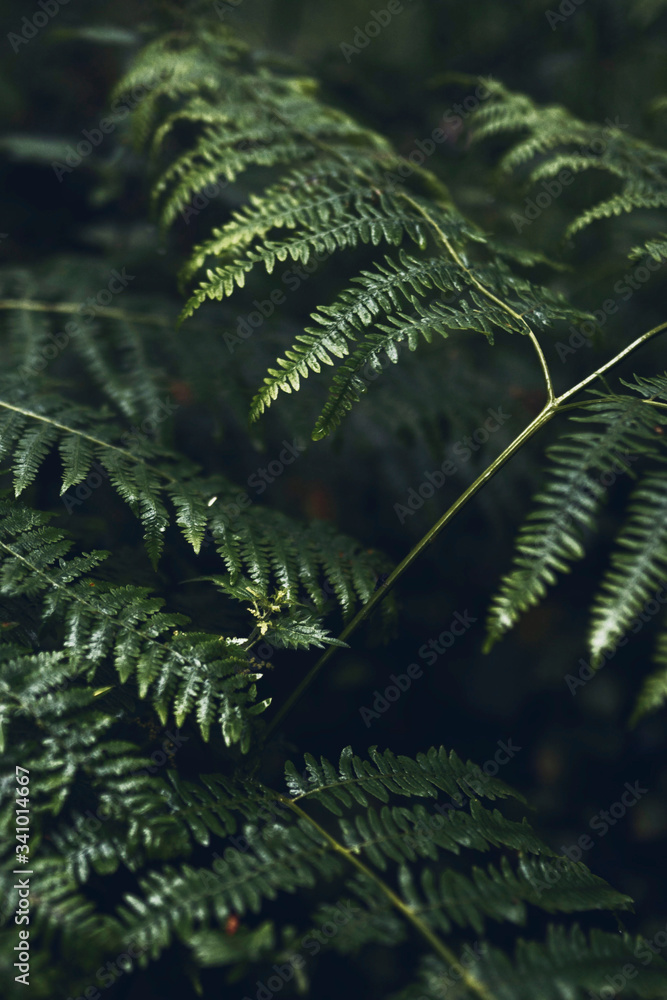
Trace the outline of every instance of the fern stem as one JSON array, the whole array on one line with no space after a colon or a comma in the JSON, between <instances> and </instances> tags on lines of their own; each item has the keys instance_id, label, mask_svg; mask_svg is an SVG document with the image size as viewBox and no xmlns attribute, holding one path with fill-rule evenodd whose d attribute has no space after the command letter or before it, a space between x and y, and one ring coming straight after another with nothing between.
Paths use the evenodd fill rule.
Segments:
<instances>
[{"instance_id":1,"label":"fern stem","mask_svg":"<svg viewBox=\"0 0 667 1000\"><path fill-rule=\"evenodd\" d=\"M639 337L606 363L575 386L558 397L552 396L538 415L507 447L458 498L397 566L369 600L343 630L338 638L344 642L362 624L403 574L429 545L433 543L444 528L465 505L506 463L522 446L556 414L567 408L562 403L598 378L637 348L654 336L667 329L667 321ZM270 735L310 685L338 647L329 646L294 690L268 726L266 736ZM585 404L570 404L577 406Z\"/></svg>"},{"instance_id":2,"label":"fern stem","mask_svg":"<svg viewBox=\"0 0 667 1000\"><path fill-rule=\"evenodd\" d=\"M481 283L471 270L466 266L437 223L420 203L410 196L408 192L399 189L397 196L403 199L426 220L457 265L466 275L471 283L486 297L508 313L516 320L525 326L539 359L546 385L548 402L552 402L555 397L549 369L543 352L534 332L522 315L518 313ZM298 128L293 130L315 147L346 164L356 176L370 184L374 183L373 179L367 176L364 171L349 163L335 148L304 131ZM438 183L438 179L428 171L418 168L404 157L398 156L411 170ZM273 112L286 126L290 127L289 121L274 107ZM449 191L445 189L447 203L451 202Z\"/></svg>"},{"instance_id":3,"label":"fern stem","mask_svg":"<svg viewBox=\"0 0 667 1000\"><path fill-rule=\"evenodd\" d=\"M477 979L470 971L460 964L456 955L435 933L423 919L409 906L371 869L366 866L351 850L340 843L292 800L277 792L273 792L274 796L284 805L310 824L331 847L334 851L343 856L346 861L352 865L366 878L373 881L390 902L401 914L426 940L437 954L452 968L457 967L466 986L483 1000L495 1000L484 984Z\"/></svg>"},{"instance_id":4,"label":"fern stem","mask_svg":"<svg viewBox=\"0 0 667 1000\"><path fill-rule=\"evenodd\" d=\"M538 415L455 501L436 523L419 541L396 567L339 635L339 640L344 641L366 620L374 609L384 598L396 582L429 545L433 543L444 528L459 511L546 422L552 418L557 411L556 400L547 403ZM267 728L267 737L271 734L338 648L330 645L284 703Z\"/></svg>"},{"instance_id":5,"label":"fern stem","mask_svg":"<svg viewBox=\"0 0 667 1000\"><path fill-rule=\"evenodd\" d=\"M535 334L523 316L517 312L483 285L472 271L467 267L438 224L430 215L422 205L405 192L399 192L400 196L407 200L425 219L435 231L439 239L457 265L466 275L468 279L484 296L507 312L515 319L526 327L529 336L538 356L544 377L547 390L548 403L552 403L555 398L550 372L544 354Z\"/></svg>"},{"instance_id":6,"label":"fern stem","mask_svg":"<svg viewBox=\"0 0 667 1000\"><path fill-rule=\"evenodd\" d=\"M69 314L79 312L82 307L82 303L45 303L22 299L0 300L0 309L30 311L64 313ZM112 319L141 323L145 325L154 325L173 328L173 321L166 318L143 314L129 313L119 309L95 306L96 315Z\"/></svg>"},{"instance_id":7,"label":"fern stem","mask_svg":"<svg viewBox=\"0 0 667 1000\"><path fill-rule=\"evenodd\" d=\"M576 385L557 398L554 402L559 406L564 401L584 388L596 379L602 377L605 372L609 370L644 343L654 336L667 329L667 322L664 322L646 332L634 340L615 356Z\"/></svg>"},{"instance_id":8,"label":"fern stem","mask_svg":"<svg viewBox=\"0 0 667 1000\"><path fill-rule=\"evenodd\" d=\"M23 408L14 405L0 398L0 407L13 411L36 421L42 422L107 449L118 452L137 463L151 468L156 474L174 485L179 481L167 473L155 467L126 449L110 443L53 419Z\"/></svg>"},{"instance_id":9,"label":"fern stem","mask_svg":"<svg viewBox=\"0 0 667 1000\"><path fill-rule=\"evenodd\" d=\"M192 668L192 660L171 647L167 647L165 643L159 641L146 632L141 632L137 627L118 620L113 614L82 598L65 585L57 582L45 571L32 562L13 547L0 540L0 548L5 552L24 565L36 576L43 578L51 588L67 593L68 599L77 603L91 612L93 617L100 617L111 621L116 629L136 635L157 648L166 649L186 667Z\"/></svg>"}]
</instances>

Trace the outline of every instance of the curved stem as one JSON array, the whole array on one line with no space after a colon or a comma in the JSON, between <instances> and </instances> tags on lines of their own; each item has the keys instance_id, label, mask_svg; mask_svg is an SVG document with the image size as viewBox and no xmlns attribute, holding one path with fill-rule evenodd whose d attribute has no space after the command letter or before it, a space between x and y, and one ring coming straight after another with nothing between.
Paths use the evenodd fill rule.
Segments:
<instances>
[{"instance_id":1,"label":"curved stem","mask_svg":"<svg viewBox=\"0 0 667 1000\"><path fill-rule=\"evenodd\" d=\"M537 416L459 497L398 565L368 601L337 637L343 642L365 621L397 581L425 549L432 544L443 529L466 503L483 487L530 438L556 414L579 404L562 405L565 401L595 380L652 337L667 329L667 321L642 335L607 362L575 386L558 397L552 397ZM313 681L338 647L329 646L281 707L267 728L267 737L271 734Z\"/></svg>"},{"instance_id":2,"label":"curved stem","mask_svg":"<svg viewBox=\"0 0 667 1000\"><path fill-rule=\"evenodd\" d=\"M487 288L465 264L438 223L419 202L414 199L407 191L399 190L396 195L409 204L425 219L457 265L465 274L470 283L476 287L479 292L492 301L525 327L539 359L546 384L548 403L555 399L550 373L544 354L534 332L523 316ZM354 174L370 184L374 183L373 178L368 177L363 170L350 165L336 148L296 127L295 131L301 134L303 138L314 146L348 165ZM438 179L428 171L416 167L402 157L398 157L407 164L411 172L416 172L423 176L427 175L437 183ZM289 121L274 107L273 112L286 126L293 127ZM450 193L446 188L444 192L449 204Z\"/></svg>"},{"instance_id":3,"label":"curved stem","mask_svg":"<svg viewBox=\"0 0 667 1000\"><path fill-rule=\"evenodd\" d=\"M420 203L416 201L406 192L399 192L400 196L410 203L428 222L436 233L439 239L457 265L465 274L470 283L476 287L480 293L500 307L517 321L525 326L539 359L546 385L548 402L552 402L555 397L549 369L543 352L534 332L523 316L488 289L466 265L438 224Z\"/></svg>"},{"instance_id":4,"label":"curved stem","mask_svg":"<svg viewBox=\"0 0 667 1000\"><path fill-rule=\"evenodd\" d=\"M455 953L440 939L426 922L391 889L375 872L360 861L353 851L340 843L292 800L276 791L272 795L284 805L310 824L338 855L342 855L347 862L352 865L365 877L374 882L391 903L401 914L426 940L440 958L451 968L456 967L467 987L483 1000L493 1000L493 997L485 985L460 963Z\"/></svg>"}]
</instances>

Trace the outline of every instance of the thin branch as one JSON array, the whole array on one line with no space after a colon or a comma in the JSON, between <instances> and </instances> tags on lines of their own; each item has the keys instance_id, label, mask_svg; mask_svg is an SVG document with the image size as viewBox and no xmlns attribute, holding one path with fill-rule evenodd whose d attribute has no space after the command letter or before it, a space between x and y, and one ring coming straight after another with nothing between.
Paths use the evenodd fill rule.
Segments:
<instances>
[{"instance_id":1,"label":"thin branch","mask_svg":"<svg viewBox=\"0 0 667 1000\"><path fill-rule=\"evenodd\" d=\"M273 792L274 796L289 809L308 822L329 845L337 853L353 866L366 878L375 883L384 895L409 923L413 926L450 968L456 968L467 987L483 1000L494 1000L493 996L482 982L460 963L455 953L440 939L426 922L408 905L370 868L360 861L352 849L346 848L330 834L292 800L278 792Z\"/></svg>"},{"instance_id":2,"label":"thin branch","mask_svg":"<svg viewBox=\"0 0 667 1000\"><path fill-rule=\"evenodd\" d=\"M128 450L95 437L79 429L64 424L54 419L14 405L0 398L0 407L7 409L39 422L55 427L65 432L79 437L97 445L117 452L137 463L150 468L159 476L173 484L179 482L174 477L151 465L144 459L135 455Z\"/></svg>"},{"instance_id":3,"label":"thin branch","mask_svg":"<svg viewBox=\"0 0 667 1000\"><path fill-rule=\"evenodd\" d=\"M0 309L42 312L50 312L70 314L80 312L82 308L82 303L69 303L65 302L47 303L23 299L6 299L0 301ZM150 325L173 328L174 324L173 320L162 317L147 314L129 313L119 309L95 306L95 314L103 317Z\"/></svg>"},{"instance_id":4,"label":"thin branch","mask_svg":"<svg viewBox=\"0 0 667 1000\"><path fill-rule=\"evenodd\" d=\"M344 641L366 620L377 605L384 599L391 588L427 547L433 543L444 528L467 502L491 479L522 446L531 437L557 412L556 404L550 401L537 416L457 499L435 524L410 551L338 636L339 640ZM271 734L332 656L338 647L330 646L322 655L308 673L294 690L268 726L267 737Z\"/></svg>"},{"instance_id":5,"label":"thin branch","mask_svg":"<svg viewBox=\"0 0 667 1000\"><path fill-rule=\"evenodd\" d=\"M667 329L667 321L648 331L637 338L611 359L580 382L560 396L555 401L559 407L561 403L580 391L596 379L615 366L624 358L634 351L640 346L656 335Z\"/></svg>"},{"instance_id":6,"label":"thin branch","mask_svg":"<svg viewBox=\"0 0 667 1000\"><path fill-rule=\"evenodd\" d=\"M555 415L567 409L584 406L586 402L571 404L567 407L561 404L595 380L644 343L667 328L667 321L640 336L617 355L560 397L551 399L537 416L459 497L429 531L419 541L339 635L340 641L345 641L368 617L402 575L428 546L433 543L443 529L459 511L506 463L523 445ZM267 728L267 737L272 733L317 676L322 668L334 654L337 647L332 646L327 649L301 681L281 707Z\"/></svg>"},{"instance_id":7,"label":"thin branch","mask_svg":"<svg viewBox=\"0 0 667 1000\"><path fill-rule=\"evenodd\" d=\"M555 397L550 372L543 352L534 332L522 315L518 313L481 283L475 274L467 267L438 224L429 214L426 209L405 192L399 192L399 195L409 202L430 224L456 264L466 275L469 281L487 298L495 303L515 319L525 326L539 359L546 385L548 402L552 402Z\"/></svg>"}]
</instances>

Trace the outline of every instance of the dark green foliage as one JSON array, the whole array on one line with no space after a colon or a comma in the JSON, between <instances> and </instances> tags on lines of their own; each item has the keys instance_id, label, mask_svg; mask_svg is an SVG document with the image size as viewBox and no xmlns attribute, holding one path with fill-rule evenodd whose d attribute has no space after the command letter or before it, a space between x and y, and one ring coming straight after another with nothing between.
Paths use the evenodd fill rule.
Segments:
<instances>
[{"instance_id":1,"label":"dark green foliage","mask_svg":"<svg viewBox=\"0 0 667 1000\"><path fill-rule=\"evenodd\" d=\"M321 934L340 956L382 956L382 949L421 945L394 1000L442 996L488 1000L582 1000L629 964L639 970L622 995L660 999L667 989L667 965L659 956L637 968L647 942L627 929L634 902L581 863L560 855L523 813L525 797L480 767L434 745L409 757L372 747L364 757L345 747L336 762L305 752L303 770L287 760L283 782L274 778L282 741L271 742L267 669L289 676L294 698L382 599L382 631L396 610L383 591L393 564L328 521L291 516L288 500L254 503L229 469L228 428L263 415L282 392L315 400L320 416L295 412L314 440L376 426L440 440L443 424L484 422L494 379L512 380L524 359L503 356L489 375L473 357L513 338L544 377L546 402L530 424L448 509L447 520L579 390L596 383L547 451L551 466L516 542L515 561L490 609L487 648L511 629L604 532L604 501L617 479L633 485L592 605L589 648L594 666L619 645L667 573L666 376L655 372L608 386L603 367L557 398L541 344L567 325L592 317L565 296L564 265L520 236L510 241L466 217L437 173L404 157L382 136L322 98L318 85L290 62L247 43L193 2L170 32L154 32L115 88L114 100L146 88L132 118L133 170L157 174L151 200L163 234L199 214L194 198L206 199L208 235L179 257L182 305L162 290L82 312L81 304L109 275L85 258L57 257L48 266L4 270L0 354L0 454L7 487L0 496L0 788L0 895L14 898L16 769L30 775L33 997L84 993L105 960L132 950L140 971L174 958L201 996L211 969L226 969L228 988L303 955L306 941ZM478 140L520 135L499 163L535 184L567 170L608 175L619 190L570 215L565 236L636 210L667 208L666 151L614 124L591 124L485 79L489 96L474 112L471 135ZM332 271L336 290L303 310L296 294L276 323L257 326L249 372L234 354L235 305L284 264ZM639 694L635 718L667 700L667 632L659 621L654 672ZM629 257L664 262L667 246L663 223L640 228ZM7 913L0 935L0 970L10 987L15 929ZM402 373L366 408L355 406L371 383L400 360ZM279 418L272 413L247 444L261 454ZM632 17L650 24L661 3L635 3ZM145 546L115 551L137 525ZM293 986L308 993L311 971L298 968ZM195 412L190 429L179 426L179 406ZM304 652L326 650L308 674ZM289 893L296 905L285 920L273 904L285 905ZM396 575L436 536L423 537ZM340 639L331 612L346 623ZM211 184L230 197L208 198Z\"/></svg>"},{"instance_id":2,"label":"dark green foliage","mask_svg":"<svg viewBox=\"0 0 667 1000\"><path fill-rule=\"evenodd\" d=\"M588 642L594 665L599 665L604 651L613 651L655 592L664 586L667 568L667 479L663 442L667 417L660 407L667 396L664 376L625 384L637 394L604 395L596 391L583 416L572 416L570 420L586 425L586 429L565 435L549 451L554 467L544 489L534 498L540 506L530 513L516 540L515 568L505 577L489 614L487 647L513 627L522 613L540 601L561 572L568 572L571 562L584 556L585 548L611 487L625 476L638 481L630 497L627 518L616 539L610 563L592 607L592 624ZM652 694L640 693L638 708L643 711L658 706L660 685L651 677L646 683Z\"/></svg>"},{"instance_id":3,"label":"dark green foliage","mask_svg":"<svg viewBox=\"0 0 667 1000\"><path fill-rule=\"evenodd\" d=\"M477 140L508 132L523 133L521 139L503 157L500 166L506 172L517 170L537 158L539 162L530 169L529 178L531 183L556 177L564 169L576 174L593 169L607 172L620 182L622 190L582 213L570 222L565 235L571 237L595 221L640 209L667 208L667 152L635 137L627 130L630 123L608 120L605 125L583 122L561 106L540 107L525 95L512 93L494 80L487 84L492 92L491 99L476 112L474 133ZM643 251L655 249L655 242L651 241L643 247Z\"/></svg>"},{"instance_id":4,"label":"dark green foliage","mask_svg":"<svg viewBox=\"0 0 667 1000\"><path fill-rule=\"evenodd\" d=\"M376 259L375 271L362 271L353 287L311 316L320 326L307 328L264 381L251 406L251 418L257 418L280 393L299 390L301 380L350 355L334 377L327 404L312 434L318 440L336 426L365 387L359 373L373 374L384 366L378 355L384 350L389 360L397 361L397 344L406 340L413 351L420 340L462 329L484 334L491 343L497 330L527 334L566 318L571 321L586 315L568 305L561 296L514 273L505 260L527 265L538 260L492 241L453 207L446 190L425 169L412 167L415 183L434 193L430 198L402 183L395 170L402 162L383 139L320 101L314 81L268 74L262 63L246 73L239 72L237 47L226 48L224 30L214 59L209 57L196 97L168 115L155 133L154 150L177 119L205 126L195 146L165 170L154 191L163 202L160 219L168 227L180 212L187 221L193 196L221 177L231 180L253 165L295 167L269 186L195 251L183 274L188 280L212 258L215 263L188 302L181 318L187 318L208 299L221 300L245 285L248 273L259 263L271 274L278 262L325 260L338 251L387 243L398 246L409 241L423 251L438 249L440 256L417 258L403 251ZM148 86L164 58L164 48L147 49L119 89L119 93L140 80ZM163 96L191 89L175 74ZM229 102L221 112L216 95L223 89ZM146 142L143 119L135 130L138 142ZM267 236L281 228L290 231L279 240ZM200 41L204 55L208 38L206 33ZM361 341L351 354L348 342ZM252 66L253 52L243 53Z\"/></svg>"}]
</instances>

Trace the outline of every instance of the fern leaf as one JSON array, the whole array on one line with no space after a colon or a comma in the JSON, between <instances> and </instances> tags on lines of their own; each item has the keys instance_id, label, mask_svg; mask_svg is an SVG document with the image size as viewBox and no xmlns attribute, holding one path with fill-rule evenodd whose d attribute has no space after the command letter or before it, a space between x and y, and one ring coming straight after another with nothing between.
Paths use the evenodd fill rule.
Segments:
<instances>
[{"instance_id":1,"label":"fern leaf","mask_svg":"<svg viewBox=\"0 0 667 1000\"><path fill-rule=\"evenodd\" d=\"M667 634L663 631L659 638L654 659L659 668L645 679L639 694L629 723L634 726L643 716L651 712L662 708L667 700Z\"/></svg>"},{"instance_id":2,"label":"fern leaf","mask_svg":"<svg viewBox=\"0 0 667 1000\"><path fill-rule=\"evenodd\" d=\"M503 157L501 164L503 170L510 172L538 158L538 163L529 170L531 183L556 175L565 169L577 174L588 169L604 170L621 183L621 190L578 215L567 227L566 236L574 235L597 220L631 212L637 209L660 208L667 204L667 189L664 172L667 159L665 151L628 133L625 124L608 121L605 125L583 122L562 107L554 105L541 107L525 95L513 93L496 81L488 81L492 97L476 110L473 121L473 137L478 141L503 133L518 132L526 133Z\"/></svg>"},{"instance_id":3,"label":"fern leaf","mask_svg":"<svg viewBox=\"0 0 667 1000\"><path fill-rule=\"evenodd\" d=\"M663 993L667 964L657 955L647 967L638 968L637 955L650 953L643 939L593 929L588 936L576 925L570 929L557 926L548 928L544 942L518 940L513 960L498 948L491 946L464 949L461 956L463 968L470 964L472 954L474 975L485 995L503 997L513 1000L563 1000L584 995L583 990L603 995L611 982L618 982L624 968L630 968L639 974L632 977L631 993L646 1000L659 1000ZM459 976L452 975L447 965L441 959L429 958L423 962L419 982L402 993L393 996L392 1000L414 1000L425 992L433 996L453 986L461 1000L472 1000L480 995L479 989L474 991L467 985L457 986Z\"/></svg>"},{"instance_id":4,"label":"fern leaf","mask_svg":"<svg viewBox=\"0 0 667 1000\"><path fill-rule=\"evenodd\" d=\"M504 580L489 614L486 650L515 624L522 612L537 604L546 593L547 587L555 583L557 573L567 572L572 561L584 556L584 531L594 526L595 518L606 495L605 478L611 483L621 474L633 475L631 464L639 454L649 455L655 451L654 414L648 414L649 408L636 398L617 396L608 402L599 400L586 408L586 417L571 417L572 421L602 424L601 429L568 434L548 451L553 463L551 478L546 487L536 498L540 506L530 514L517 539L516 546L515 567Z\"/></svg>"},{"instance_id":5,"label":"fern leaf","mask_svg":"<svg viewBox=\"0 0 667 1000\"><path fill-rule=\"evenodd\" d=\"M601 589L592 608L592 625L589 642L594 664L601 662L603 652L614 650L619 640L642 610L653 591L664 584L667 573L667 468L662 466L644 477L630 499L628 520L616 540L618 548L612 556L611 565L602 582Z\"/></svg>"}]
</instances>

